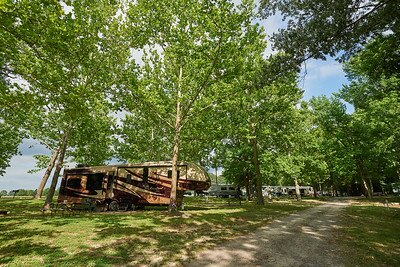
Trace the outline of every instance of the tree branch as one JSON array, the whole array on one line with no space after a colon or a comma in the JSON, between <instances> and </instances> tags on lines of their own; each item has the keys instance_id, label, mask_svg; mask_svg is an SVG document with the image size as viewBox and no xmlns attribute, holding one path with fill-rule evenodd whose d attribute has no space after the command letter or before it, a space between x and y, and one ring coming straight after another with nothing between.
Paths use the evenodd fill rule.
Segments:
<instances>
[{"instance_id":1,"label":"tree branch","mask_svg":"<svg viewBox=\"0 0 400 267\"><path fill-rule=\"evenodd\" d=\"M220 38L216 48L215 47L216 53L216 54L213 61L208 73L200 86L197 90L194 96L189 102L188 106L187 107L182 113L182 120L185 120L189 113L195 101L203 90L207 84L208 80L210 77L215 67L219 53L220 53L220 48L222 41L222 36L220 36Z\"/></svg>"}]
</instances>

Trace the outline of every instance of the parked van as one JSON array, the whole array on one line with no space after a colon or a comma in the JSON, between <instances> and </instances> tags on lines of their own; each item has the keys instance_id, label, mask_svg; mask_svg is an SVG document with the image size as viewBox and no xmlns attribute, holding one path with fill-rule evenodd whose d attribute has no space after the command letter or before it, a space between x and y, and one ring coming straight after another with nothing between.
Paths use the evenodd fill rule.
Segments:
<instances>
[{"instance_id":1,"label":"parked van","mask_svg":"<svg viewBox=\"0 0 400 267\"><path fill-rule=\"evenodd\" d=\"M172 170L172 162L168 161L163 161L159 162L149 162L133 164L102 166L85 167L69 169L64 170L58 198L58 203L63 203L77 205L90 203L103 210L110 210L115 211L122 208L126 210L132 209L149 205L168 205L170 201ZM196 164L187 162L178 162L177 204L181 205L185 190L194 190L198 191L207 190L211 184L209 176L205 169Z\"/></svg>"},{"instance_id":2,"label":"parked van","mask_svg":"<svg viewBox=\"0 0 400 267\"><path fill-rule=\"evenodd\" d=\"M234 185L211 185L211 186L207 191L209 196L224 197L240 197L241 193L238 187Z\"/></svg>"}]
</instances>

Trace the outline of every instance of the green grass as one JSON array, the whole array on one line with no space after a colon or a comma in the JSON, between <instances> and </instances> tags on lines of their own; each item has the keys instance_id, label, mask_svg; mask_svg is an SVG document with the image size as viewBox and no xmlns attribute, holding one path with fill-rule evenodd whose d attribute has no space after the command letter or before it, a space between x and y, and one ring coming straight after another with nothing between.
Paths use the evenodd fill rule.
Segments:
<instances>
[{"instance_id":1,"label":"green grass","mask_svg":"<svg viewBox=\"0 0 400 267\"><path fill-rule=\"evenodd\" d=\"M8 210L10 213L10 215L19 215L17 216L33 214L34 215L38 215L44 203L44 200L33 200L32 197L27 198L25 197L17 197L13 198L9 197L4 197L0 198L0 210ZM1 216L0 219L1 221Z\"/></svg>"},{"instance_id":2,"label":"green grass","mask_svg":"<svg viewBox=\"0 0 400 267\"><path fill-rule=\"evenodd\" d=\"M369 205L374 204L381 204L385 203L386 199L389 203L399 203L400 201L400 196L396 196L390 195L392 196L374 196L370 201L368 198L364 197L359 197L354 199L353 202L356 203L365 203Z\"/></svg>"},{"instance_id":3,"label":"green grass","mask_svg":"<svg viewBox=\"0 0 400 267\"><path fill-rule=\"evenodd\" d=\"M244 202L240 203L230 199L216 199L210 200L206 203L204 199L188 198L182 216L169 216L165 207L150 209L144 211L109 213L87 213L71 215L42 215L40 211L43 200L39 201L22 199L0 199L0 210L11 210L10 216L0 217L0 265L11 266L101 266L124 265L164 265L168 262L175 262L180 263L192 257L196 251L209 247L239 235L251 232L274 219L306 208L315 205L307 202L283 201L271 203L261 207Z\"/></svg>"},{"instance_id":4,"label":"green grass","mask_svg":"<svg viewBox=\"0 0 400 267\"><path fill-rule=\"evenodd\" d=\"M348 207L342 217L343 228L340 230L339 239L342 244L343 253L347 261L347 266L400 266L400 208L388 208L381 205L376 207L376 202L369 203L363 200L362 206L356 205Z\"/></svg>"}]
</instances>

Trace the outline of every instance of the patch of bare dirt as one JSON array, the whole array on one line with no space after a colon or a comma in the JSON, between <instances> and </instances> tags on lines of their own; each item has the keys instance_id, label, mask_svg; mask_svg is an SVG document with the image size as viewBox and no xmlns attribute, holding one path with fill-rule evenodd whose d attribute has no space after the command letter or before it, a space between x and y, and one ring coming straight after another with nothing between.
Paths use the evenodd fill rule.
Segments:
<instances>
[{"instance_id":1,"label":"patch of bare dirt","mask_svg":"<svg viewBox=\"0 0 400 267\"><path fill-rule=\"evenodd\" d=\"M345 266L339 254L334 235L335 229L340 227L338 222L340 210L345 207L349 203L341 202L328 202L328 203L297 213L288 216L280 220L276 220L270 224L249 235L243 236L208 250L200 252L195 259L184 264L184 266L206 266L210 267L237 266L243 267L248 266L341 266Z\"/></svg>"}]
</instances>

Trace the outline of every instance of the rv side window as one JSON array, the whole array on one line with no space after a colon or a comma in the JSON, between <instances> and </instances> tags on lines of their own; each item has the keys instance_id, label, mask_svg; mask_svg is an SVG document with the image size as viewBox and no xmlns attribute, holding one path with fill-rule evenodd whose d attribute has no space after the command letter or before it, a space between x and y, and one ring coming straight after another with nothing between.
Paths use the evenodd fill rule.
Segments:
<instances>
[{"instance_id":1,"label":"rv side window","mask_svg":"<svg viewBox=\"0 0 400 267\"><path fill-rule=\"evenodd\" d=\"M227 187L221 187L221 190L227 190Z\"/></svg>"},{"instance_id":2,"label":"rv side window","mask_svg":"<svg viewBox=\"0 0 400 267\"><path fill-rule=\"evenodd\" d=\"M149 168L148 167L144 167L143 170L143 182L147 183L148 181Z\"/></svg>"},{"instance_id":3,"label":"rv side window","mask_svg":"<svg viewBox=\"0 0 400 267\"><path fill-rule=\"evenodd\" d=\"M229 190L235 190L235 188L233 187L229 187Z\"/></svg>"},{"instance_id":4,"label":"rv side window","mask_svg":"<svg viewBox=\"0 0 400 267\"><path fill-rule=\"evenodd\" d=\"M168 170L168 178L172 178L172 170ZM180 176L180 172L178 169L177 174L177 175L178 180Z\"/></svg>"},{"instance_id":5,"label":"rv side window","mask_svg":"<svg viewBox=\"0 0 400 267\"><path fill-rule=\"evenodd\" d=\"M104 174L99 173L97 174L92 174L88 175L86 186L87 189L90 190L100 190L102 189L102 185Z\"/></svg>"},{"instance_id":6,"label":"rv side window","mask_svg":"<svg viewBox=\"0 0 400 267\"><path fill-rule=\"evenodd\" d=\"M81 188L81 178L69 178L67 181L67 185L65 186L72 188L77 188L75 189Z\"/></svg>"}]
</instances>

